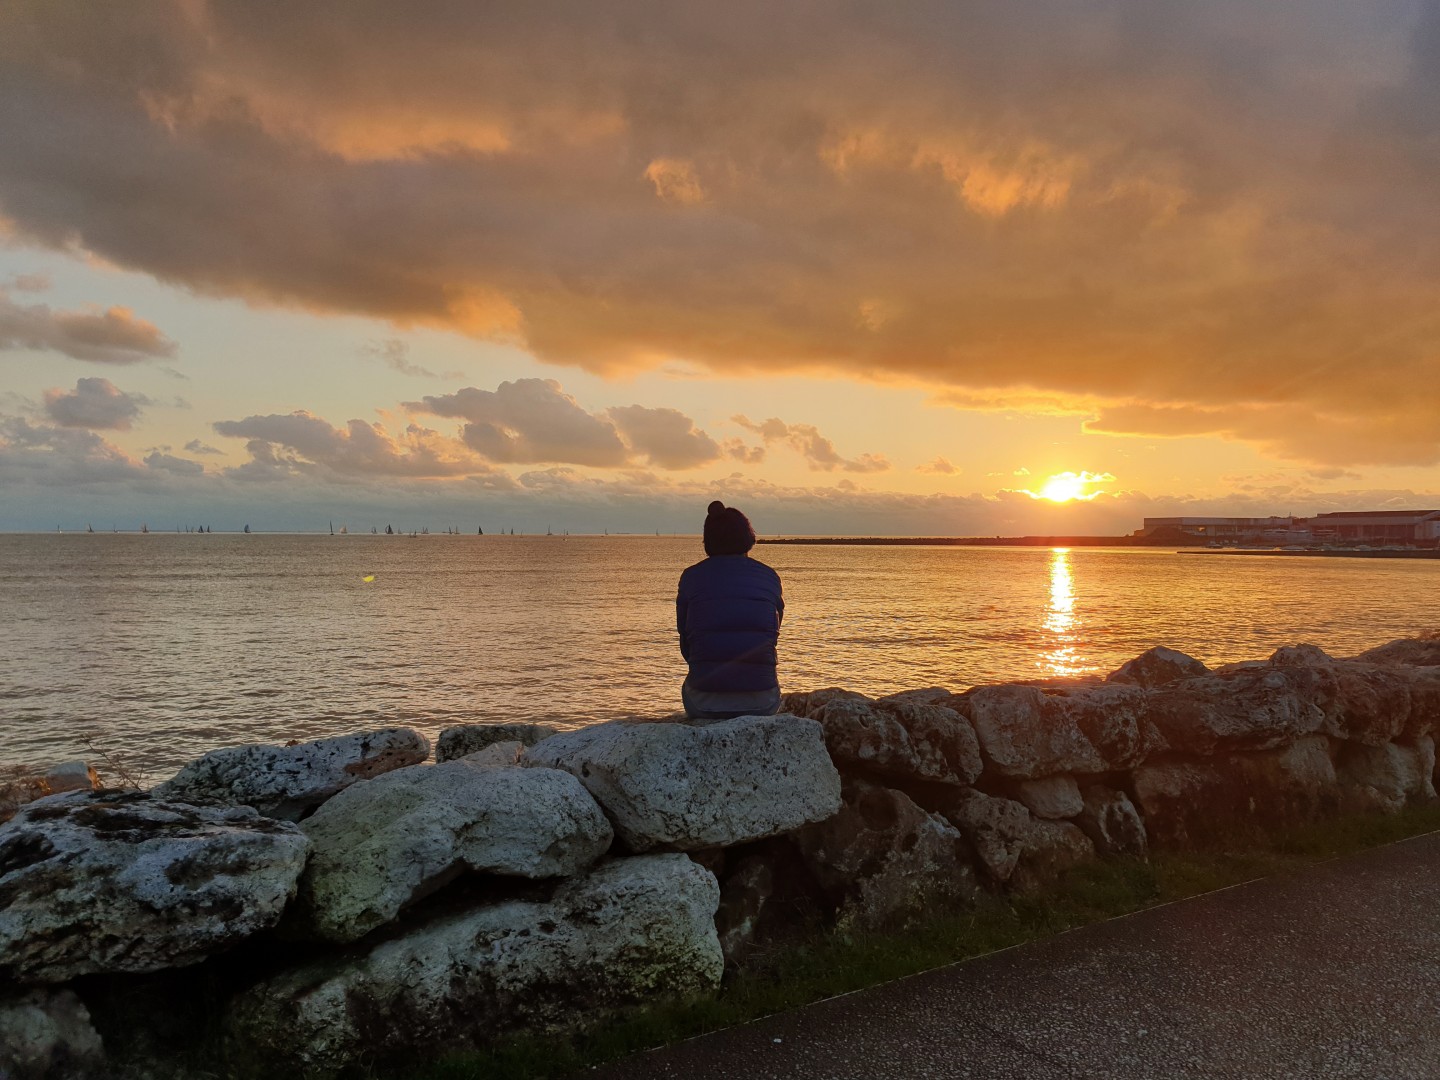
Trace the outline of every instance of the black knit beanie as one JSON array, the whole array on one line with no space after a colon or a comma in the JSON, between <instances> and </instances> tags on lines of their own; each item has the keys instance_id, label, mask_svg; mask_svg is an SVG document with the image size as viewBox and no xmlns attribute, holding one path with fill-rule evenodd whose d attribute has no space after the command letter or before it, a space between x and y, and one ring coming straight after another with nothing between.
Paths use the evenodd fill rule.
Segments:
<instances>
[{"instance_id":1,"label":"black knit beanie","mask_svg":"<svg viewBox=\"0 0 1440 1080\"><path fill-rule=\"evenodd\" d=\"M750 522L742 512L732 507L728 508L717 499L709 505L703 531L704 550L708 556L739 554L747 553L756 543L756 535Z\"/></svg>"}]
</instances>

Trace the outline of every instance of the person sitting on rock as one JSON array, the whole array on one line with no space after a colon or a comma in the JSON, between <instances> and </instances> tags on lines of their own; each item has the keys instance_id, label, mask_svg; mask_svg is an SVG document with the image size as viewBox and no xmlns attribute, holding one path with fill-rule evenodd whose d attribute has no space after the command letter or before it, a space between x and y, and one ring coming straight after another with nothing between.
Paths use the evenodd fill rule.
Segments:
<instances>
[{"instance_id":1,"label":"person sitting on rock","mask_svg":"<svg viewBox=\"0 0 1440 1080\"><path fill-rule=\"evenodd\" d=\"M687 568L680 577L676 605L681 654L688 663L688 675L682 686L682 698L688 718L714 720L746 715L773 715L780 706L776 646L784 608L780 577L771 567L748 555L757 538L750 522L742 512L717 500L709 505L702 536L707 559Z\"/></svg>"}]
</instances>

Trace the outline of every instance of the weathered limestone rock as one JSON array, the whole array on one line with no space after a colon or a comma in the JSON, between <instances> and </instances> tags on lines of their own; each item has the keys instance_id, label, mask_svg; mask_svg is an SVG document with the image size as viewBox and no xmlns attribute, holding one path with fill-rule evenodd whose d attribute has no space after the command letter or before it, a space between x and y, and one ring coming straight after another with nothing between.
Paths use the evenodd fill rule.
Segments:
<instances>
[{"instance_id":1,"label":"weathered limestone rock","mask_svg":"<svg viewBox=\"0 0 1440 1080\"><path fill-rule=\"evenodd\" d=\"M43 777L24 767L6 767L0 773L0 825L9 820L20 807L51 794L49 786Z\"/></svg>"},{"instance_id":2,"label":"weathered limestone rock","mask_svg":"<svg viewBox=\"0 0 1440 1080\"><path fill-rule=\"evenodd\" d=\"M176 776L153 790L161 799L252 806L266 816L295 821L351 784L426 760L430 750L428 739L410 728L398 727L318 740L293 746L249 745L213 751L184 766Z\"/></svg>"},{"instance_id":3,"label":"weathered limestone rock","mask_svg":"<svg viewBox=\"0 0 1440 1080\"><path fill-rule=\"evenodd\" d=\"M599 807L573 775L556 770L485 767L468 758L432 766L420 765L393 772L341 792L301 824L314 849L300 886L301 920L307 930L328 941L353 941L394 918L404 907L443 886L466 870L533 878L570 876L586 868L608 850L614 834Z\"/></svg>"},{"instance_id":4,"label":"weathered limestone rock","mask_svg":"<svg viewBox=\"0 0 1440 1080\"><path fill-rule=\"evenodd\" d=\"M1083 808L1075 822L1090 839L1101 855L1127 855L1145 857L1148 853L1148 843L1144 824L1136 808L1125 793L1099 785L1088 785L1083 792Z\"/></svg>"},{"instance_id":5,"label":"weathered limestone rock","mask_svg":"<svg viewBox=\"0 0 1440 1080\"><path fill-rule=\"evenodd\" d=\"M1084 809L1084 802L1077 783L1072 776L1055 776L1041 779L1019 781L1016 786L1016 796L1037 818L1059 820L1076 817Z\"/></svg>"},{"instance_id":6,"label":"weathered limestone rock","mask_svg":"<svg viewBox=\"0 0 1440 1080\"><path fill-rule=\"evenodd\" d=\"M978 688L963 697L985 756L999 774L1019 778L1036 778L1067 773L1093 773L1132 767L1152 750L1141 719L1145 709L1145 690L1119 683L1044 689L1038 687L1008 684Z\"/></svg>"},{"instance_id":7,"label":"weathered limestone rock","mask_svg":"<svg viewBox=\"0 0 1440 1080\"><path fill-rule=\"evenodd\" d=\"M1319 646L1309 643L1302 643L1292 646L1281 646L1271 656L1268 661L1274 666L1312 666L1333 664L1336 660Z\"/></svg>"},{"instance_id":8,"label":"weathered limestone rock","mask_svg":"<svg viewBox=\"0 0 1440 1080\"><path fill-rule=\"evenodd\" d=\"M45 772L44 779L52 794L59 794L72 791L92 791L98 789L101 785L99 776L94 769L82 760L74 760L53 766Z\"/></svg>"},{"instance_id":9,"label":"weathered limestone rock","mask_svg":"<svg viewBox=\"0 0 1440 1080\"><path fill-rule=\"evenodd\" d=\"M1073 718L1051 708L1046 693L1037 686L999 685L979 688L966 696L966 702L985 757L1002 776L1035 777L1072 772L1091 773L1105 771L1106 764L1098 751L1080 731Z\"/></svg>"},{"instance_id":10,"label":"weathered limestone rock","mask_svg":"<svg viewBox=\"0 0 1440 1080\"><path fill-rule=\"evenodd\" d=\"M1284 669L1300 696L1320 707L1325 719L1323 730L1334 737L1379 746L1396 738L1407 729L1412 711L1412 687L1417 681L1416 672L1424 669L1392 668L1366 663L1336 660L1314 644L1302 644L1280 648L1270 657L1269 666Z\"/></svg>"},{"instance_id":11,"label":"weathered limestone rock","mask_svg":"<svg viewBox=\"0 0 1440 1080\"><path fill-rule=\"evenodd\" d=\"M1021 844L1019 857L1009 880L1012 889L1021 893L1034 893L1054 886L1068 869L1095 858L1095 847L1087 836L1075 825L1068 822L1032 820Z\"/></svg>"},{"instance_id":12,"label":"weathered limestone rock","mask_svg":"<svg viewBox=\"0 0 1440 1080\"><path fill-rule=\"evenodd\" d=\"M753 949L765 910L775 893L775 876L769 861L761 856L751 856L741 861L723 880L716 920L718 937L727 968L739 964Z\"/></svg>"},{"instance_id":13,"label":"weathered limestone rock","mask_svg":"<svg viewBox=\"0 0 1440 1080\"><path fill-rule=\"evenodd\" d=\"M961 834L938 814L927 813L901 792L861 781L847 782L845 802L838 815L796 833L795 842L818 883L836 908L836 925L841 931L900 929L935 911L972 904L979 893L968 846Z\"/></svg>"},{"instance_id":14,"label":"weathered limestone rock","mask_svg":"<svg viewBox=\"0 0 1440 1080\"><path fill-rule=\"evenodd\" d=\"M422 1053L429 1060L447 1052L476 1048L511 1029L558 1030L602 1017L614 1008L715 991L724 967L713 921L720 894L712 874L679 853L610 860L586 875L565 881L548 903L512 901L448 916L380 943L354 960L327 960L284 973L242 995L233 1006L227 1024L236 1042L265 1061L271 1070L336 1069L361 1065L392 1066Z\"/></svg>"},{"instance_id":15,"label":"weathered limestone rock","mask_svg":"<svg viewBox=\"0 0 1440 1080\"><path fill-rule=\"evenodd\" d=\"M1345 744L1339 757L1339 773L1347 788L1347 800L1353 809L1398 813L1409 801L1435 797L1434 775L1434 743L1428 740L1421 746L1388 743L1377 747L1355 743Z\"/></svg>"},{"instance_id":16,"label":"weathered limestone rock","mask_svg":"<svg viewBox=\"0 0 1440 1080\"><path fill-rule=\"evenodd\" d=\"M0 829L0 971L24 982L57 982L94 972L147 972L195 963L275 923L295 890L310 844L296 826L262 817L249 807L203 807L163 801L142 792L83 792L51 797L26 807Z\"/></svg>"},{"instance_id":17,"label":"weathered limestone rock","mask_svg":"<svg viewBox=\"0 0 1440 1080\"><path fill-rule=\"evenodd\" d=\"M1226 750L1253 750L1274 748L1326 730L1326 717L1321 707L1312 699L1313 669L1264 667L1233 670L1172 683L1149 691L1145 719L1152 724L1171 751L1207 755Z\"/></svg>"},{"instance_id":18,"label":"weathered limestone rock","mask_svg":"<svg viewBox=\"0 0 1440 1080\"><path fill-rule=\"evenodd\" d=\"M436 759L438 763L472 755L494 744L518 741L528 748L560 731L550 724L524 722L454 725L441 731L436 743Z\"/></svg>"},{"instance_id":19,"label":"weathered limestone rock","mask_svg":"<svg viewBox=\"0 0 1440 1080\"><path fill-rule=\"evenodd\" d=\"M1274 750L1233 754L1222 758L1222 767L1237 781L1244 800L1241 811L1266 828L1304 824L1334 813L1339 810L1339 784L1328 741L1324 736L1313 736Z\"/></svg>"},{"instance_id":20,"label":"weathered limestone rock","mask_svg":"<svg viewBox=\"0 0 1440 1080\"><path fill-rule=\"evenodd\" d=\"M966 785L980 775L982 764L978 741L969 721L956 710L922 700L928 691L918 697L902 695L873 702L861 697L835 697L810 706L809 716L822 724L830 757L841 768L895 781L926 781Z\"/></svg>"},{"instance_id":21,"label":"weathered limestone rock","mask_svg":"<svg viewBox=\"0 0 1440 1080\"><path fill-rule=\"evenodd\" d=\"M1425 798L1434 798L1437 794L1434 782L1437 766L1436 744L1431 736L1425 735L1414 739L1409 745L1413 746L1418 757L1422 780L1418 797Z\"/></svg>"},{"instance_id":22,"label":"weathered limestone rock","mask_svg":"<svg viewBox=\"0 0 1440 1080\"><path fill-rule=\"evenodd\" d=\"M1401 739L1412 741L1420 737L1433 735L1440 731L1440 666L1411 666L1392 668L1406 674L1410 684L1410 712Z\"/></svg>"},{"instance_id":23,"label":"weathered limestone rock","mask_svg":"<svg viewBox=\"0 0 1440 1080\"><path fill-rule=\"evenodd\" d=\"M852 701L870 704L872 699L860 693L835 687L803 692L788 692L781 695L780 712L814 719L819 711L832 701Z\"/></svg>"},{"instance_id":24,"label":"weathered limestone rock","mask_svg":"<svg viewBox=\"0 0 1440 1080\"><path fill-rule=\"evenodd\" d=\"M1019 861L1035 820L1023 805L1017 802L967 789L946 797L940 807L942 815L957 827L973 847L978 858L991 877L1002 883L1009 879Z\"/></svg>"},{"instance_id":25,"label":"weathered limestone rock","mask_svg":"<svg viewBox=\"0 0 1440 1080\"><path fill-rule=\"evenodd\" d=\"M526 745L518 740L493 743L479 751L464 756L464 760L475 766L490 767L520 767Z\"/></svg>"},{"instance_id":26,"label":"weathered limestone rock","mask_svg":"<svg viewBox=\"0 0 1440 1080\"><path fill-rule=\"evenodd\" d=\"M899 706L910 705L937 706L952 708L954 695L948 689L941 687L926 687L899 692L879 698L876 703L882 706Z\"/></svg>"},{"instance_id":27,"label":"weathered limestone rock","mask_svg":"<svg viewBox=\"0 0 1440 1080\"><path fill-rule=\"evenodd\" d=\"M1230 801L1227 780L1214 763L1190 761L1152 761L1138 766L1133 772L1136 800L1143 815L1146 833L1154 845L1161 848L1180 849L1189 848L1213 836L1217 817L1232 822L1234 806L1218 804Z\"/></svg>"},{"instance_id":28,"label":"weathered limestone rock","mask_svg":"<svg viewBox=\"0 0 1440 1080\"><path fill-rule=\"evenodd\" d=\"M91 1024L88 1010L70 989L33 989L0 998L0 1076L7 1080L78 1080L100 1076L105 1066L104 1048L100 1037Z\"/></svg>"},{"instance_id":29,"label":"weathered limestone rock","mask_svg":"<svg viewBox=\"0 0 1440 1080\"><path fill-rule=\"evenodd\" d=\"M1147 763L1134 771L1135 791L1150 839L1157 846L1180 849L1224 838L1238 826L1267 830L1309 822L1338 810L1341 791L1325 737L1313 736L1279 749L1221 755L1204 762L1171 761Z\"/></svg>"},{"instance_id":30,"label":"weathered limestone rock","mask_svg":"<svg viewBox=\"0 0 1440 1080\"><path fill-rule=\"evenodd\" d=\"M635 852L663 846L685 850L731 845L782 833L831 816L840 806L840 778L827 752L819 722L783 713L764 717L742 717L701 726L668 723L606 724L557 735L525 751L525 765L564 769L577 777L603 807L621 839Z\"/></svg>"},{"instance_id":31,"label":"weathered limestone rock","mask_svg":"<svg viewBox=\"0 0 1440 1080\"><path fill-rule=\"evenodd\" d=\"M1131 684L1146 688L1164 685L1180 679L1207 674L1209 670L1204 663L1177 650L1159 646L1150 649L1124 664L1115 671L1106 676L1106 681Z\"/></svg>"},{"instance_id":32,"label":"weathered limestone rock","mask_svg":"<svg viewBox=\"0 0 1440 1080\"><path fill-rule=\"evenodd\" d=\"M1440 631L1433 630L1410 638L1399 639L1366 651L1355 657L1356 661L1385 665L1405 665L1440 666Z\"/></svg>"}]
</instances>

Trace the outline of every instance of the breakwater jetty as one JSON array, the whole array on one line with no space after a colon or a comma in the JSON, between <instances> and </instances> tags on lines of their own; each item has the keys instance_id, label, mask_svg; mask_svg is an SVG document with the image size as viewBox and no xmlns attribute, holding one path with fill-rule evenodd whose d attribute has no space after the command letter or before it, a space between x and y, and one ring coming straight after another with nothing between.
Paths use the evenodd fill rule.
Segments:
<instances>
[{"instance_id":1,"label":"breakwater jetty","mask_svg":"<svg viewBox=\"0 0 1440 1080\"><path fill-rule=\"evenodd\" d=\"M205 1054L235 1075L332 1075L430 1060L523 1030L552 1031L586 1025L659 1000L716 993L727 969L807 928L902 931L929 918L1047 889L1085 861L1201 846L1225 838L1347 814L1388 813L1435 798L1435 732L1440 723L1440 635L1400 640L1344 660L1305 644L1213 670L1177 651L1155 647L1102 678L909 691L876 700L837 688L786 694L780 715L715 722L616 722L573 730L499 722L446 729L435 745L403 726L299 745L237 747L206 754L151 791L106 788L85 770L58 770L77 790L48 794L43 776L7 790L9 820L0 825L0 1066L13 1078L99 1076L139 1059Z\"/></svg>"}]
</instances>

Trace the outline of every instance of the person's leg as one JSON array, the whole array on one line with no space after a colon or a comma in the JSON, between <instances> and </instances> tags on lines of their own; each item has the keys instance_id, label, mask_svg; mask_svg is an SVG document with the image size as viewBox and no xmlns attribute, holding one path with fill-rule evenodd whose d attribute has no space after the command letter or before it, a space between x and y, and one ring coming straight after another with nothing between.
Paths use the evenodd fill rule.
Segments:
<instances>
[{"instance_id":1,"label":"person's leg","mask_svg":"<svg viewBox=\"0 0 1440 1080\"><path fill-rule=\"evenodd\" d=\"M688 719L720 720L749 715L774 715L779 710L780 694L778 686L760 691L728 692L702 691L694 689L687 679L682 685L682 699Z\"/></svg>"}]
</instances>

